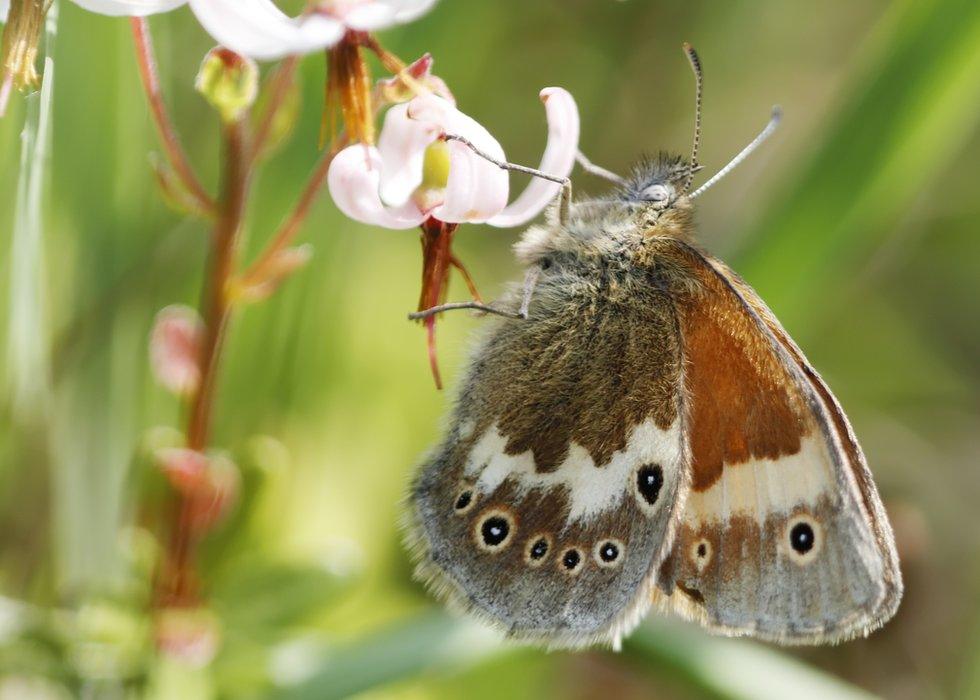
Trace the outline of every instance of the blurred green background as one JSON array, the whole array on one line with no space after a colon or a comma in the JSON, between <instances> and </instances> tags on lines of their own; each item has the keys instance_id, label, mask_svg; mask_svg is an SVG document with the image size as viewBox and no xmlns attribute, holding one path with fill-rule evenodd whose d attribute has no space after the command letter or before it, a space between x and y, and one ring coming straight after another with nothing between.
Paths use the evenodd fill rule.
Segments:
<instances>
[{"instance_id":1,"label":"blurred green background","mask_svg":"<svg viewBox=\"0 0 980 700\"><path fill-rule=\"evenodd\" d=\"M0 398L0 697L345 697L388 698L797 697L980 698L980 405L980 230L980 129L980 4L976 0L691 2L584 0L469 2L443 0L427 17L380 36L387 47L408 61L429 50L462 109L490 128L514 161L536 164L546 136L537 90L561 84L576 96L583 116L582 150L604 166L623 172L638 154L664 148L687 153L692 125L693 82L680 47L685 39L698 47L706 72L703 162L710 173L752 138L776 102L785 110L784 124L773 141L700 201L701 240L754 284L835 390L861 439L895 527L908 592L894 621L869 638L831 648L782 650L742 640L720 640L653 614L621 652L549 653L500 643L480 626L441 613L412 577L397 527L407 480L419 456L436 440L449 394L434 390L420 329L404 319L417 302L420 262L417 234L372 229L343 219L324 192L302 234L316 249L312 262L267 302L248 308L234 323L223 367L213 443L230 450L245 473L245 495L236 515L208 541L200 561L222 641L216 659L206 667L151 653L144 590L156 546L137 505L154 497L147 450L183 421L176 401L153 382L147 363L147 336L155 311L171 303L197 304L208 235L206 226L164 206L147 163L158 145L136 71L128 24L62 3L54 55L52 131L39 254L14 237L21 131L32 100L15 97L0 129L0 343L4 348ZM185 9L151 19L166 97L193 160L209 185L217 175L218 126L191 83L210 41ZM249 206L247 253L256 251L289 209L315 161L325 61L312 55L302 63L303 105L293 140L264 166ZM466 225L456 247L488 299L519 273L509 250L518 233ZM460 314L439 324L439 356L452 386L477 320ZM577 192L600 192L603 183L580 174ZM457 278L450 297L466 294Z\"/></svg>"}]
</instances>

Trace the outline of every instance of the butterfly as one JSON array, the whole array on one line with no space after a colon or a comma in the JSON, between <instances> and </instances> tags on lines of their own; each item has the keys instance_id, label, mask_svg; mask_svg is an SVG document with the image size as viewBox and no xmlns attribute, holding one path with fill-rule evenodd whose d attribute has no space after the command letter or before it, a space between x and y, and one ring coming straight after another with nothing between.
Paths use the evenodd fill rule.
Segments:
<instances>
[{"instance_id":1,"label":"butterfly","mask_svg":"<svg viewBox=\"0 0 980 700\"><path fill-rule=\"evenodd\" d=\"M860 446L838 401L763 301L744 280L694 242L694 200L767 137L779 117L724 169L695 192L689 192L698 164L699 127L690 160L664 155L641 162L626 179L592 167L618 181L617 191L603 199L572 203L567 184L544 224L530 227L515 248L529 273L493 307L462 303L499 315L488 323L465 371L445 436L420 467L409 493L410 539L418 560L417 574L452 606L472 612L517 638L563 648L619 642L653 606L677 613L723 635L748 635L783 644L834 643L870 633L894 615L903 587L891 528ZM685 44L697 79L697 124L700 120L702 74L696 53Z\"/></svg>"}]
</instances>

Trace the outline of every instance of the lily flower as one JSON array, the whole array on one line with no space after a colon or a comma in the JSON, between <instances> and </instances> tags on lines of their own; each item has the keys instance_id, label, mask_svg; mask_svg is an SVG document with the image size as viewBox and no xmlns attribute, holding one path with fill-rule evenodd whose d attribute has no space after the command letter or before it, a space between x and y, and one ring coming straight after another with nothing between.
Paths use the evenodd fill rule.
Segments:
<instances>
[{"instance_id":1,"label":"lily flower","mask_svg":"<svg viewBox=\"0 0 980 700\"><path fill-rule=\"evenodd\" d=\"M446 137L461 136L482 152L500 162L506 161L502 146L482 125L456 108L450 101L434 94L424 94L388 109L377 145L355 144L340 151L332 162L328 176L328 186L335 203L344 214L360 222L395 229L415 228L430 218L447 223L485 223L501 227L519 226L533 218L554 198L560 186L556 183L535 178L515 201L508 205L509 183L508 173L461 142ZM539 169L558 178L568 176L574 164L579 134L579 115L573 98L566 90L552 87L539 93L546 109L549 137Z\"/></svg>"}]
</instances>

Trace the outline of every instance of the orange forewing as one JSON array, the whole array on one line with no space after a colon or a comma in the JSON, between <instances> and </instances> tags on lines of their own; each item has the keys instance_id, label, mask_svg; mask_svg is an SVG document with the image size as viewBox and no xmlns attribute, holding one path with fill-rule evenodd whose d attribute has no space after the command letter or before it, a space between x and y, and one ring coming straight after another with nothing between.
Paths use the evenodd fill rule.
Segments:
<instances>
[{"instance_id":1,"label":"orange forewing","mask_svg":"<svg viewBox=\"0 0 980 700\"><path fill-rule=\"evenodd\" d=\"M803 399L769 341L752 322L751 317L738 307L739 298L693 249L683 244L675 252L699 284L694 291L677 302L683 341L692 461L692 488L696 491L705 491L720 478L724 465L737 465L755 458L774 459L799 452L802 438L812 430Z\"/></svg>"}]
</instances>

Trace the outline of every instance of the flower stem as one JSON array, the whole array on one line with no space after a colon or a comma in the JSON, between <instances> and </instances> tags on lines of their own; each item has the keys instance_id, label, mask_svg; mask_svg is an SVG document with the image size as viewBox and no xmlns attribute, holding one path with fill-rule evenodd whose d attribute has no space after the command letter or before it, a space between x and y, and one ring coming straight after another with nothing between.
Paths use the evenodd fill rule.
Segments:
<instances>
[{"instance_id":1,"label":"flower stem","mask_svg":"<svg viewBox=\"0 0 980 700\"><path fill-rule=\"evenodd\" d=\"M278 67L269 80L270 84L267 86L268 98L264 112L258 122L253 141L253 159L258 159L261 155L279 112L283 105L287 94L294 81L299 58L295 56L288 56Z\"/></svg>"},{"instance_id":2,"label":"flower stem","mask_svg":"<svg viewBox=\"0 0 980 700\"><path fill-rule=\"evenodd\" d=\"M195 173L183 148L163 101L152 43L147 22L144 17L131 17L130 21L135 47L140 76L163 147L170 165L201 211L211 214L215 212L216 204L201 184Z\"/></svg>"},{"instance_id":3,"label":"flower stem","mask_svg":"<svg viewBox=\"0 0 980 700\"><path fill-rule=\"evenodd\" d=\"M342 133L338 137L333 147L322 156L311 174L303 191L293 209L266 247L252 264L242 275L243 283L250 284L260 281L275 257L292 242L305 220L328 173L330 164L338 152L347 145L348 140L346 135Z\"/></svg>"},{"instance_id":4,"label":"flower stem","mask_svg":"<svg viewBox=\"0 0 980 700\"><path fill-rule=\"evenodd\" d=\"M235 272L237 245L242 224L250 175L250 153L246 140L246 127L244 121L235 121L224 125L225 155L222 191L217 207L217 218L212 239L212 248L206 285L202 299L201 310L205 325L205 338L199 359L202 372L200 387L192 398L186 432L186 444L189 449L204 451L209 441L217 376L225 337L232 310L228 294L229 283ZM177 495L175 520L164 575L158 585L158 602L169 605L191 605L197 600L197 585L194 573L194 555L198 539L192 520L196 504L193 497Z\"/></svg>"}]
</instances>

